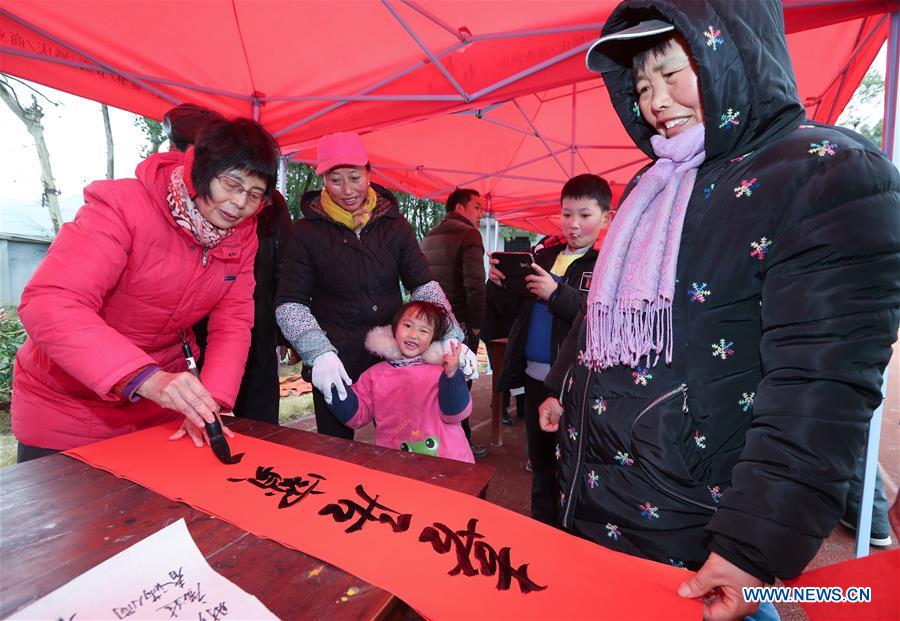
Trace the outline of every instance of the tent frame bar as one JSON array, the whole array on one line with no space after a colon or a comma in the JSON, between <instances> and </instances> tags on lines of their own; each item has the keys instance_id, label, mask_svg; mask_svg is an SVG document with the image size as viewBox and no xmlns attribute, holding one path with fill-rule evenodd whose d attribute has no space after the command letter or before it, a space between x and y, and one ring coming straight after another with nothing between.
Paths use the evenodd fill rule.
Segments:
<instances>
[{"instance_id":1,"label":"tent frame bar","mask_svg":"<svg viewBox=\"0 0 900 621\"><path fill-rule=\"evenodd\" d=\"M457 30L423 7L411 0L401 0L402 3L419 13L435 24L446 30L461 41L466 41L467 37L459 30Z\"/></svg>"},{"instance_id":2,"label":"tent frame bar","mask_svg":"<svg viewBox=\"0 0 900 621\"><path fill-rule=\"evenodd\" d=\"M142 80L124 74L111 66L107 65L88 53L83 51L42 29L35 26L15 15L6 9L0 7L0 15L9 19L23 26L65 48L95 63L99 67L109 72L114 75L121 77L177 106L180 102L171 96L159 90Z\"/></svg>"},{"instance_id":3,"label":"tent frame bar","mask_svg":"<svg viewBox=\"0 0 900 621\"><path fill-rule=\"evenodd\" d=\"M382 3L403 28L438 69L442 73L446 79L465 101L468 101L469 96L466 92L430 49L420 38L413 29L398 13L389 0L382 0Z\"/></svg>"},{"instance_id":4,"label":"tent frame bar","mask_svg":"<svg viewBox=\"0 0 900 621\"><path fill-rule=\"evenodd\" d=\"M557 155L540 133L538 129L522 107L518 100L514 99L513 102L524 119L534 132L534 134L541 142L560 168L563 174L563 176L567 178L567 171ZM569 149L564 150L569 152Z\"/></svg>"}]
</instances>

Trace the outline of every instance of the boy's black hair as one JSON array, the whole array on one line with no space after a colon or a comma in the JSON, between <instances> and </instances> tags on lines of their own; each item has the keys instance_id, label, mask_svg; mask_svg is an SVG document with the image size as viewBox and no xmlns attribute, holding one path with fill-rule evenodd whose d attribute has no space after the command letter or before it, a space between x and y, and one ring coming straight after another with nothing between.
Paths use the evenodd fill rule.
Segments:
<instances>
[{"instance_id":1,"label":"boy's black hair","mask_svg":"<svg viewBox=\"0 0 900 621\"><path fill-rule=\"evenodd\" d=\"M474 197L480 197L481 195L477 190L464 188L456 188L448 197L446 204L446 212L449 213L455 211L457 205L461 205L466 206L469 201Z\"/></svg>"},{"instance_id":2,"label":"boy's black hair","mask_svg":"<svg viewBox=\"0 0 900 621\"><path fill-rule=\"evenodd\" d=\"M277 143L271 135L256 122L245 118L240 118L229 121L224 119L213 119L203 125L196 139L191 179L198 195L209 199L212 179L226 171L236 169L262 178L266 183L266 195L270 197L275 188L277 177Z\"/></svg>"},{"instance_id":3,"label":"boy's black hair","mask_svg":"<svg viewBox=\"0 0 900 621\"><path fill-rule=\"evenodd\" d=\"M442 339L450 327L450 321L448 313L442 306L426 301L411 301L401 307L394 316L391 324L392 330L392 334L396 335L397 326L404 315L408 310L412 310L414 314L413 316L418 318L423 317L431 324L433 329L432 342L436 340Z\"/></svg>"},{"instance_id":4,"label":"boy's black hair","mask_svg":"<svg viewBox=\"0 0 900 621\"><path fill-rule=\"evenodd\" d=\"M612 194L608 182L601 177L593 174L582 174L569 179L563 187L560 198L561 201L566 198L575 199L594 199L600 207L603 212L609 211L611 204Z\"/></svg>"}]
</instances>

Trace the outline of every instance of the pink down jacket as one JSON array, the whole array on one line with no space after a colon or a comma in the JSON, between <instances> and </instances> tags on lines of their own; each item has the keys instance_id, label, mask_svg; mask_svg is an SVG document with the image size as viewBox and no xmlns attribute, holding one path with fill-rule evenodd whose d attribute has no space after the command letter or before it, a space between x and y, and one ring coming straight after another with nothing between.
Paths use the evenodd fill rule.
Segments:
<instances>
[{"instance_id":1,"label":"pink down jacket","mask_svg":"<svg viewBox=\"0 0 900 621\"><path fill-rule=\"evenodd\" d=\"M163 409L148 400L127 401L113 393L114 386L137 370L154 363L170 373L187 370L179 340L183 329L196 350L191 328L201 317L210 316L208 341L201 381L223 408L232 408L245 365L253 317L253 262L256 251L255 218L250 218L205 257L194 237L174 222L165 197L171 171L183 163L183 153L167 153L150 156L137 167L136 178L94 182L84 190L85 203L72 222L64 225L22 295L19 314L29 336L15 358L12 399L12 429L19 442L43 448L68 449L179 418L179 413Z\"/></svg>"}]
</instances>

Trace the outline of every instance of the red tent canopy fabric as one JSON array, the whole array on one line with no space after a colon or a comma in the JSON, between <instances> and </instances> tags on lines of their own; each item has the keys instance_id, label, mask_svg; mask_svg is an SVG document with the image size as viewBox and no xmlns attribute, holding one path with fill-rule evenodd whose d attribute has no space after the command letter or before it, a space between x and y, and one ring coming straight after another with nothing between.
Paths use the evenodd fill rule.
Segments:
<instances>
[{"instance_id":1,"label":"red tent canopy fabric","mask_svg":"<svg viewBox=\"0 0 900 621\"><path fill-rule=\"evenodd\" d=\"M8 0L0 9L0 57L3 72L159 119L173 104L190 101L229 115L256 116L278 139L284 151L305 159L319 136L336 131L366 131L374 165L386 184L442 199L459 182L490 192L494 209L509 221L543 229L525 218L555 210L555 198L565 174L587 170L606 174L619 184L634 171L641 154L625 141L599 80L584 67L584 53L618 1L531 0L519 3L496 0L479 2L391 0L342 3L320 1L234 0L230 2L117 0ZM898 0L784 0L786 23L800 89L814 118L830 122L840 113L886 36L890 11L898 9ZM572 84L575 89L575 139L572 128Z\"/></svg>"}]
</instances>

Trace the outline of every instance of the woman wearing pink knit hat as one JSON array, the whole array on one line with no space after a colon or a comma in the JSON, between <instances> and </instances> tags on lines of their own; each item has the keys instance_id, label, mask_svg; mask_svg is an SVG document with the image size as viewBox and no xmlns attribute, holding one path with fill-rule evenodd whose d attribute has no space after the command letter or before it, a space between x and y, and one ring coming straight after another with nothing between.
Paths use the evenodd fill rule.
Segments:
<instances>
[{"instance_id":1,"label":"woman wearing pink knit hat","mask_svg":"<svg viewBox=\"0 0 900 621\"><path fill-rule=\"evenodd\" d=\"M449 303L439 285L433 278L410 225L400 212L396 198L386 189L371 183L368 153L359 135L352 133L336 133L321 137L317 147L317 173L323 177L324 189L306 193L300 201L304 218L296 222L276 300L276 317L283 333L303 359L305 379L312 382L318 432L352 440L354 431L335 420L326 406L336 394L340 401L347 397L346 387L380 359L365 349L365 336L372 327L388 324L403 302L400 284L411 293L412 299L430 301L441 305L450 313ZM459 339L463 334L454 320L454 331L447 336Z\"/></svg>"}]
</instances>

